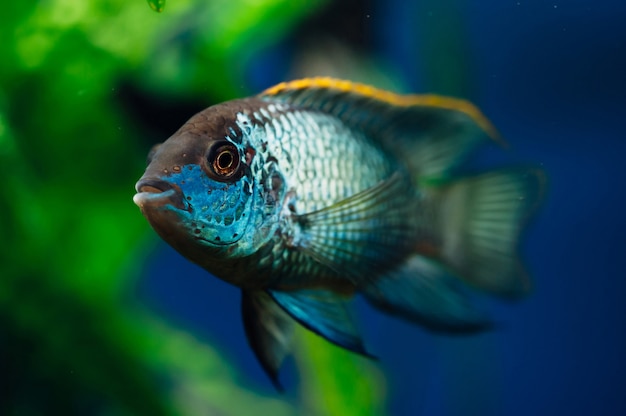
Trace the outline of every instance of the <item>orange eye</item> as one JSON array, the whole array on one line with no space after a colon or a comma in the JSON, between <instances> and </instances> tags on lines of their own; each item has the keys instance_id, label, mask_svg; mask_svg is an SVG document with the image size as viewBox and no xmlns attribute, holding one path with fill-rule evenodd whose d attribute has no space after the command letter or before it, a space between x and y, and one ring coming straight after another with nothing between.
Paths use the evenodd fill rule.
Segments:
<instances>
[{"instance_id":1,"label":"orange eye","mask_svg":"<svg viewBox=\"0 0 626 416\"><path fill-rule=\"evenodd\" d=\"M232 144L228 142L220 142L214 144L209 150L207 157L208 166L214 175L214 179L219 180L225 180L231 178L237 172L240 165L240 157L237 148Z\"/></svg>"}]
</instances>

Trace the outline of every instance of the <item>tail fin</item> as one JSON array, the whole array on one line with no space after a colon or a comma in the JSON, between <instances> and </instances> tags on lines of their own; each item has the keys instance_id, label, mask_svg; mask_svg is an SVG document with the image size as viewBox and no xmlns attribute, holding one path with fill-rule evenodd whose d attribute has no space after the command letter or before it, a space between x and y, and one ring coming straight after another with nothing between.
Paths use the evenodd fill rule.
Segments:
<instances>
[{"instance_id":1,"label":"tail fin","mask_svg":"<svg viewBox=\"0 0 626 416\"><path fill-rule=\"evenodd\" d=\"M536 169L510 169L491 172L447 183L441 187L425 188L426 199L422 216L428 219L424 233L432 240L416 248L418 252L397 269L383 277L372 281L360 288L369 302L383 311L422 325L434 332L473 333L489 328L491 323L485 314L473 306L468 285L502 297L515 298L525 295L530 289L530 283L517 257L518 239L525 221L539 201L545 181L543 173Z\"/></svg>"},{"instance_id":2,"label":"tail fin","mask_svg":"<svg viewBox=\"0 0 626 416\"><path fill-rule=\"evenodd\" d=\"M510 298L518 298L529 292L531 284L518 258L517 252L519 235L526 220L539 202L545 183L545 176L540 169L507 169L487 173L452 182L442 188L437 199L439 204L435 209L440 215L439 228L435 231L441 240L440 260L468 284L499 296Z\"/></svg>"}]
</instances>

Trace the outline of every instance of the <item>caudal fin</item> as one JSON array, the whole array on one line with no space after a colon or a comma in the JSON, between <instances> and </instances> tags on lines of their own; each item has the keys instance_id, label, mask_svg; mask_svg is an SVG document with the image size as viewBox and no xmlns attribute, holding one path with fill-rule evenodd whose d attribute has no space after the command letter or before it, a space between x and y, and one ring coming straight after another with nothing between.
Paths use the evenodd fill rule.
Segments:
<instances>
[{"instance_id":1,"label":"caudal fin","mask_svg":"<svg viewBox=\"0 0 626 416\"><path fill-rule=\"evenodd\" d=\"M475 287L502 297L517 298L529 292L531 284L518 258L518 240L524 224L538 203L545 184L545 176L540 169L508 169L491 172L449 183L443 188L438 198L439 228L436 232L441 240L440 260L467 283Z\"/></svg>"},{"instance_id":2,"label":"caudal fin","mask_svg":"<svg viewBox=\"0 0 626 416\"><path fill-rule=\"evenodd\" d=\"M492 325L487 315L473 305L470 287L508 298L518 298L530 291L530 282L518 258L518 242L524 223L539 201L545 182L544 174L538 169L507 169L449 182L443 185L424 189L425 197L421 215L428 220L423 224L427 240L417 246L417 253L391 273L367 283L360 288L370 303L383 311L422 325L435 332L472 333L487 329Z\"/></svg>"}]
</instances>

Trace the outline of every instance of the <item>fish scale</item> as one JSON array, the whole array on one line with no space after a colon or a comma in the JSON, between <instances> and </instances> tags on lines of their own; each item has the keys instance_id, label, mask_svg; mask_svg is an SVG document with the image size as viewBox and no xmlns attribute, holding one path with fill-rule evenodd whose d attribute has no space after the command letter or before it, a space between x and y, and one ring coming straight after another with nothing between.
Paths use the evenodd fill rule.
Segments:
<instances>
[{"instance_id":1,"label":"fish scale","mask_svg":"<svg viewBox=\"0 0 626 416\"><path fill-rule=\"evenodd\" d=\"M297 200L297 212L303 213L315 211L377 184L392 173L392 163L385 154L361 133L348 129L335 118L318 112L311 112L287 110L288 114L282 112L270 113L273 123L264 118L258 121L264 122L268 142L273 143L269 148L269 154L277 159L277 163L285 173L286 187L294 189L297 195L304 196ZM363 164L368 166L367 171L362 169Z\"/></svg>"},{"instance_id":2,"label":"fish scale","mask_svg":"<svg viewBox=\"0 0 626 416\"><path fill-rule=\"evenodd\" d=\"M295 193L295 214L303 214L317 211L378 184L391 174L394 165L389 155L384 153L361 132L348 129L336 118L322 113L273 107L254 113L255 122L262 123L265 135L260 136L266 143L265 159L274 159L284 175L285 187ZM287 250L287 245L278 236L272 240L272 273L279 278L273 280L274 284L280 286L307 285L307 282L318 282L322 279L345 279L342 275L297 250ZM324 239L349 240L360 230L354 228L355 223L365 214L354 210L345 212L333 220L334 226L315 231ZM407 231L398 236L404 238L414 238L413 216L397 216L393 222L399 227L406 227ZM378 239L371 235L371 227L365 230L373 244L387 239L392 222L387 220L386 227L377 226L382 234ZM336 252L334 257L348 260L360 251L365 252L369 249L363 245L356 253ZM237 120L244 120L248 117L244 114L237 114ZM366 171L360 169L363 163L371 168ZM326 172L322 177L318 172ZM263 148L260 142L256 147ZM391 245L395 241L386 241ZM371 223L376 223L376 216Z\"/></svg>"}]
</instances>

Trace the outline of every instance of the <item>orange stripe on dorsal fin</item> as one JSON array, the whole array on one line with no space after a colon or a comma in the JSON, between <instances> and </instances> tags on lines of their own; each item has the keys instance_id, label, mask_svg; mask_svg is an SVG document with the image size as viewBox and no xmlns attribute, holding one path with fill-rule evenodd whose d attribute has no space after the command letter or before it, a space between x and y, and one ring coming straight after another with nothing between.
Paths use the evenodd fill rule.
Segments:
<instances>
[{"instance_id":1,"label":"orange stripe on dorsal fin","mask_svg":"<svg viewBox=\"0 0 626 416\"><path fill-rule=\"evenodd\" d=\"M424 95L402 95L357 83L329 78L309 78L279 84L261 93L258 98L268 101L276 101L287 105L294 109L322 112L338 118L349 128L362 133L405 163L415 179L448 177L457 166L469 155L470 151L489 137L498 142L504 144L496 130L479 109L465 100L428 94Z\"/></svg>"},{"instance_id":2,"label":"orange stripe on dorsal fin","mask_svg":"<svg viewBox=\"0 0 626 416\"><path fill-rule=\"evenodd\" d=\"M404 95L395 93L359 83L327 77L317 77L315 78L307 78L281 83L265 90L259 95L268 97L273 96L287 96L306 90L326 90L330 93L348 93L396 107L427 107L460 112L468 116L490 137L502 145L506 145L506 143L492 124L475 105L466 100L432 94L412 94Z\"/></svg>"}]
</instances>

